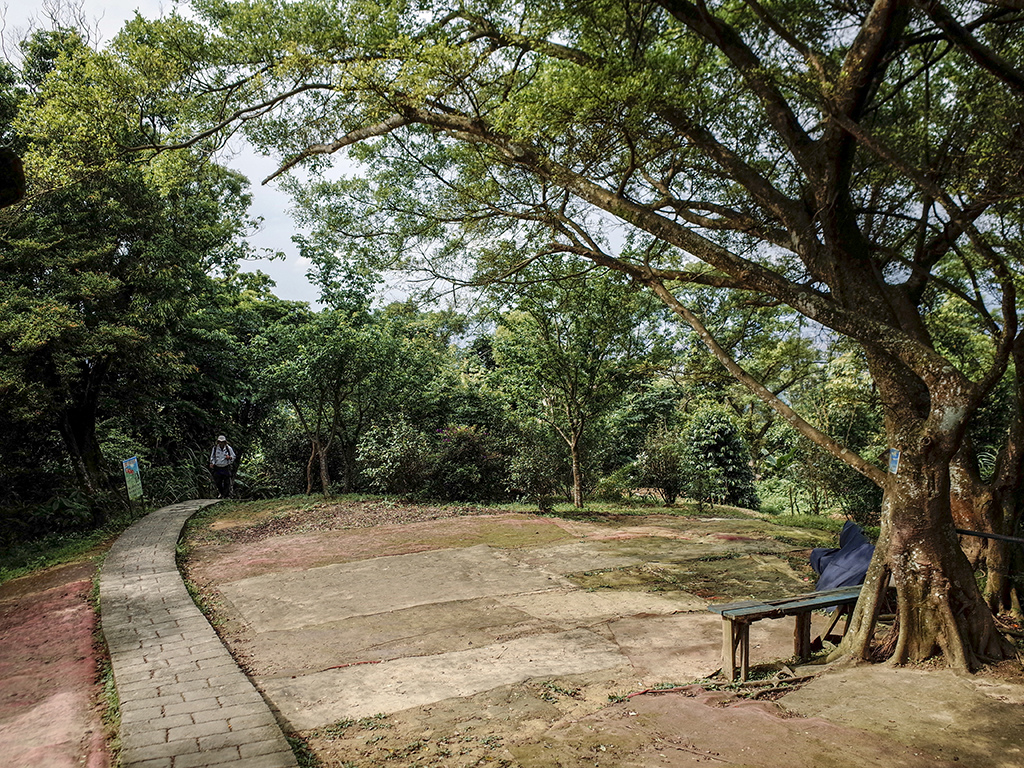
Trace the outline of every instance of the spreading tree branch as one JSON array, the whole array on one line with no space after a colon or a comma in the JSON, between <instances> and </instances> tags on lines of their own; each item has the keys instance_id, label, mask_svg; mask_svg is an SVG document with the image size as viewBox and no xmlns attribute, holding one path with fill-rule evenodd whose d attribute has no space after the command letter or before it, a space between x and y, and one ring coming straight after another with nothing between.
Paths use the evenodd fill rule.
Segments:
<instances>
[{"instance_id":1,"label":"spreading tree branch","mask_svg":"<svg viewBox=\"0 0 1024 768\"><path fill-rule=\"evenodd\" d=\"M983 69L999 79L1020 96L1024 96L1024 73L980 41L958 22L944 5L938 0L916 0L916 5L922 9L928 16L948 37L954 44L968 55Z\"/></svg>"}]
</instances>

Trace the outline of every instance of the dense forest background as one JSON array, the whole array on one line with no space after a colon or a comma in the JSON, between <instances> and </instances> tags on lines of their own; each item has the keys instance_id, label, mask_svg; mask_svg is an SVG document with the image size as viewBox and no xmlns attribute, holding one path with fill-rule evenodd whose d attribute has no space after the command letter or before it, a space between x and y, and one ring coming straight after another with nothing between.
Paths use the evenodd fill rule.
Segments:
<instances>
[{"instance_id":1,"label":"dense forest background","mask_svg":"<svg viewBox=\"0 0 1024 768\"><path fill-rule=\"evenodd\" d=\"M537 257L508 277L440 296L435 285L384 306L372 258L340 260L339 235L314 199L297 202L313 237L296 237L319 295L318 306L278 299L267 276L238 269L250 257L247 179L215 163L199 147L155 154L126 150L146 142L148 127L111 109L109 61L92 49L83 30L65 26L33 33L0 71L0 141L23 157L31 172L25 201L0 213L0 398L0 499L4 542L93 527L126 502L120 461L138 456L147 503L159 504L212 493L206 458L215 434L225 433L238 453L235 493L248 497L363 491L452 501L527 500L541 505L633 496L738 505L773 513L844 513L863 523L877 523L881 489L811 443L731 377L658 301L620 275L580 266L557 252ZM887 457L878 398L859 348L782 305L740 291L725 293L690 286L685 296L727 352L776 395L844 445L884 467ZM973 447L989 471L1010 415L1007 392L997 391L972 424ZM950 317L947 346L969 361L972 338Z\"/></svg>"},{"instance_id":2,"label":"dense forest background","mask_svg":"<svg viewBox=\"0 0 1024 768\"><path fill-rule=\"evenodd\" d=\"M558 254L536 259L512 279L458 292L459 304L426 291L381 306L379 275L345 266L323 236L301 241L320 306L277 299L269 277L238 270L249 256L246 179L188 151L144 157L122 151L140 139L130 121L105 116L104 126L120 125L122 135L108 136L80 122L65 101L69 89L87 88L98 61L78 30L40 31L21 43L21 64L0 70L0 136L33 168L26 200L0 213L0 346L0 460L5 542L98 525L110 511L126 504L121 461L137 455L148 504L210 495L207 455L215 435L225 433L238 453L235 493L247 497L364 491L453 501L526 500L543 505L630 496L740 505L773 513L847 512L865 523L877 518L880 493L871 483L815 448L733 380L655 299L620 276L573 268ZM856 351L782 307L694 290L690 301L703 310L724 345L775 392L870 456L884 452L877 401Z\"/></svg>"}]
</instances>

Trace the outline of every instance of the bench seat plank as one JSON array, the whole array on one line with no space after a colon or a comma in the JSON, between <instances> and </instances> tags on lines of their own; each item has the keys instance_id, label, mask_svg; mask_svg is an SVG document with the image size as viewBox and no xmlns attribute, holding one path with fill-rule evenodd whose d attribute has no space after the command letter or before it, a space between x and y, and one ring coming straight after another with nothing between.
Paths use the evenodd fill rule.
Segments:
<instances>
[{"instance_id":1,"label":"bench seat plank","mask_svg":"<svg viewBox=\"0 0 1024 768\"><path fill-rule=\"evenodd\" d=\"M729 610L746 608L758 605L781 607L794 603L809 600L826 600L833 597L843 599L851 597L855 599L859 594L862 586L859 585L818 592L814 592L780 598L771 598L760 600L749 600L730 603L709 605L708 609L717 613L722 613Z\"/></svg>"},{"instance_id":2,"label":"bench seat plank","mask_svg":"<svg viewBox=\"0 0 1024 768\"><path fill-rule=\"evenodd\" d=\"M767 605L764 601L754 600L733 603L708 605L708 610L719 614L736 609Z\"/></svg>"},{"instance_id":3,"label":"bench seat plank","mask_svg":"<svg viewBox=\"0 0 1024 768\"><path fill-rule=\"evenodd\" d=\"M740 653L739 668L741 680L746 680L749 667L749 624L762 619L794 616L796 620L794 635L794 650L797 657L805 660L810 654L810 615L813 610L840 607L843 612L849 612L860 596L861 585L818 592L808 593L791 597L740 601L732 603L709 605L708 610L723 616L723 671L731 681L736 676L737 666L736 654Z\"/></svg>"},{"instance_id":4,"label":"bench seat plank","mask_svg":"<svg viewBox=\"0 0 1024 768\"><path fill-rule=\"evenodd\" d=\"M815 610L820 610L832 607L839 607L856 603L859 595L851 595L840 598L833 596L833 597L802 601L779 607L782 615L794 615Z\"/></svg>"},{"instance_id":5,"label":"bench seat plank","mask_svg":"<svg viewBox=\"0 0 1024 768\"><path fill-rule=\"evenodd\" d=\"M781 608L762 603L747 607L731 609L721 612L724 619L731 620L737 620L754 621L764 618L781 618L784 614Z\"/></svg>"}]
</instances>

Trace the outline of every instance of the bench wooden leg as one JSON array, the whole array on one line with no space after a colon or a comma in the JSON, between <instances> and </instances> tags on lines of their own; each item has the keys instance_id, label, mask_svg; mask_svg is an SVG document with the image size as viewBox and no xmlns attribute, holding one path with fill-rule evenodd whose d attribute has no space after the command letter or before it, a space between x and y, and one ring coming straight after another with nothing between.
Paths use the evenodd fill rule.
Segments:
<instances>
[{"instance_id":1,"label":"bench wooden leg","mask_svg":"<svg viewBox=\"0 0 1024 768\"><path fill-rule=\"evenodd\" d=\"M739 651L739 664L740 680L746 681L749 671L749 622L733 621L723 617L723 674L729 682L736 678L737 668L737 651Z\"/></svg>"},{"instance_id":2,"label":"bench wooden leg","mask_svg":"<svg viewBox=\"0 0 1024 768\"><path fill-rule=\"evenodd\" d=\"M829 636L842 618L846 619L843 632L843 637L848 633L850 624L852 619L854 605L842 605L835 610L835 614L826 632L822 635L823 639Z\"/></svg>"},{"instance_id":3,"label":"bench wooden leg","mask_svg":"<svg viewBox=\"0 0 1024 768\"><path fill-rule=\"evenodd\" d=\"M723 628L723 643L722 652L723 673L728 681L734 680L736 673L736 658L735 654L736 644L736 623L724 617L723 618L722 626Z\"/></svg>"},{"instance_id":4,"label":"bench wooden leg","mask_svg":"<svg viewBox=\"0 0 1024 768\"><path fill-rule=\"evenodd\" d=\"M811 612L802 612L795 615L796 622L794 636L794 655L802 661L809 659L811 642L810 636L811 624Z\"/></svg>"},{"instance_id":5,"label":"bench wooden leg","mask_svg":"<svg viewBox=\"0 0 1024 768\"><path fill-rule=\"evenodd\" d=\"M741 622L738 628L741 658L740 663L740 680L744 682L748 679L750 663L750 644L749 639L750 623L746 622Z\"/></svg>"}]
</instances>

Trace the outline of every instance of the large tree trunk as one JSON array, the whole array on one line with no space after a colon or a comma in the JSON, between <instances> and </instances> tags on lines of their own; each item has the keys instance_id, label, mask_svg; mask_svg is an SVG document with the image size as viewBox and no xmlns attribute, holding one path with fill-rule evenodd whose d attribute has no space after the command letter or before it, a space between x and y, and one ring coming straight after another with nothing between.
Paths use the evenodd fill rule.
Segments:
<instances>
[{"instance_id":1,"label":"large tree trunk","mask_svg":"<svg viewBox=\"0 0 1024 768\"><path fill-rule=\"evenodd\" d=\"M931 440L925 439L917 446L904 447L897 474L889 476L883 499L881 534L848 635L838 651L866 659L874 656L875 622L891 579L896 589L896 619L888 645L892 645L891 661L898 664L921 661L941 652L951 667L973 670L981 664L1013 657L1014 648L996 629L993 615L975 582L973 570L957 541L950 503L949 462Z\"/></svg>"},{"instance_id":2,"label":"large tree trunk","mask_svg":"<svg viewBox=\"0 0 1024 768\"><path fill-rule=\"evenodd\" d=\"M1013 537L1017 535L1020 516L1019 491L1019 460L1012 463L1009 459L1019 452L1011 445L1006 446L999 459L995 475L989 484L983 483L969 441L965 444L951 466L952 487L951 498L953 519L957 528L997 536ZM974 571L984 570L985 575L983 591L984 599L994 613L1009 611L1020 617L1020 597L1013 576L1020 573L1019 545L1002 539L961 534L960 543Z\"/></svg>"},{"instance_id":3,"label":"large tree trunk","mask_svg":"<svg viewBox=\"0 0 1024 768\"><path fill-rule=\"evenodd\" d=\"M97 415L101 390L109 365L106 361L93 364L83 364L83 379L76 388L76 399L67 403L60 418L59 429L79 486L86 495L94 498L100 493L110 489L101 449L96 434Z\"/></svg>"},{"instance_id":4,"label":"large tree trunk","mask_svg":"<svg viewBox=\"0 0 1024 768\"><path fill-rule=\"evenodd\" d=\"M834 241L851 250L835 250L839 270L832 275L831 286L845 306L871 312L908 337L907 350L862 342L868 367L879 394L889 448L901 451L898 469L884 478L880 536L849 634L839 649L863 659L873 656L876 622L891 580L896 592L896 620L884 649L891 649L890 661L897 664L922 661L941 653L952 668L974 670L984 663L1014 657L1014 648L996 629L994 618L977 585L971 565L959 545L952 514L950 464L962 445L968 421L978 406L972 385L940 357L926 354L934 345L919 310L918 301L904 286L888 285L872 265L850 207L839 206Z\"/></svg>"},{"instance_id":5,"label":"large tree trunk","mask_svg":"<svg viewBox=\"0 0 1024 768\"><path fill-rule=\"evenodd\" d=\"M327 452L323 445L318 445L319 465L320 480L322 491L325 496L329 494L331 482L328 466Z\"/></svg>"},{"instance_id":6,"label":"large tree trunk","mask_svg":"<svg viewBox=\"0 0 1024 768\"><path fill-rule=\"evenodd\" d=\"M992 489L982 483L972 445L970 439L966 439L951 464L951 511L956 528L994 534L993 506L995 501ZM987 561L990 540L980 537L962 536L960 541L962 549L974 569L982 567Z\"/></svg>"}]
</instances>

